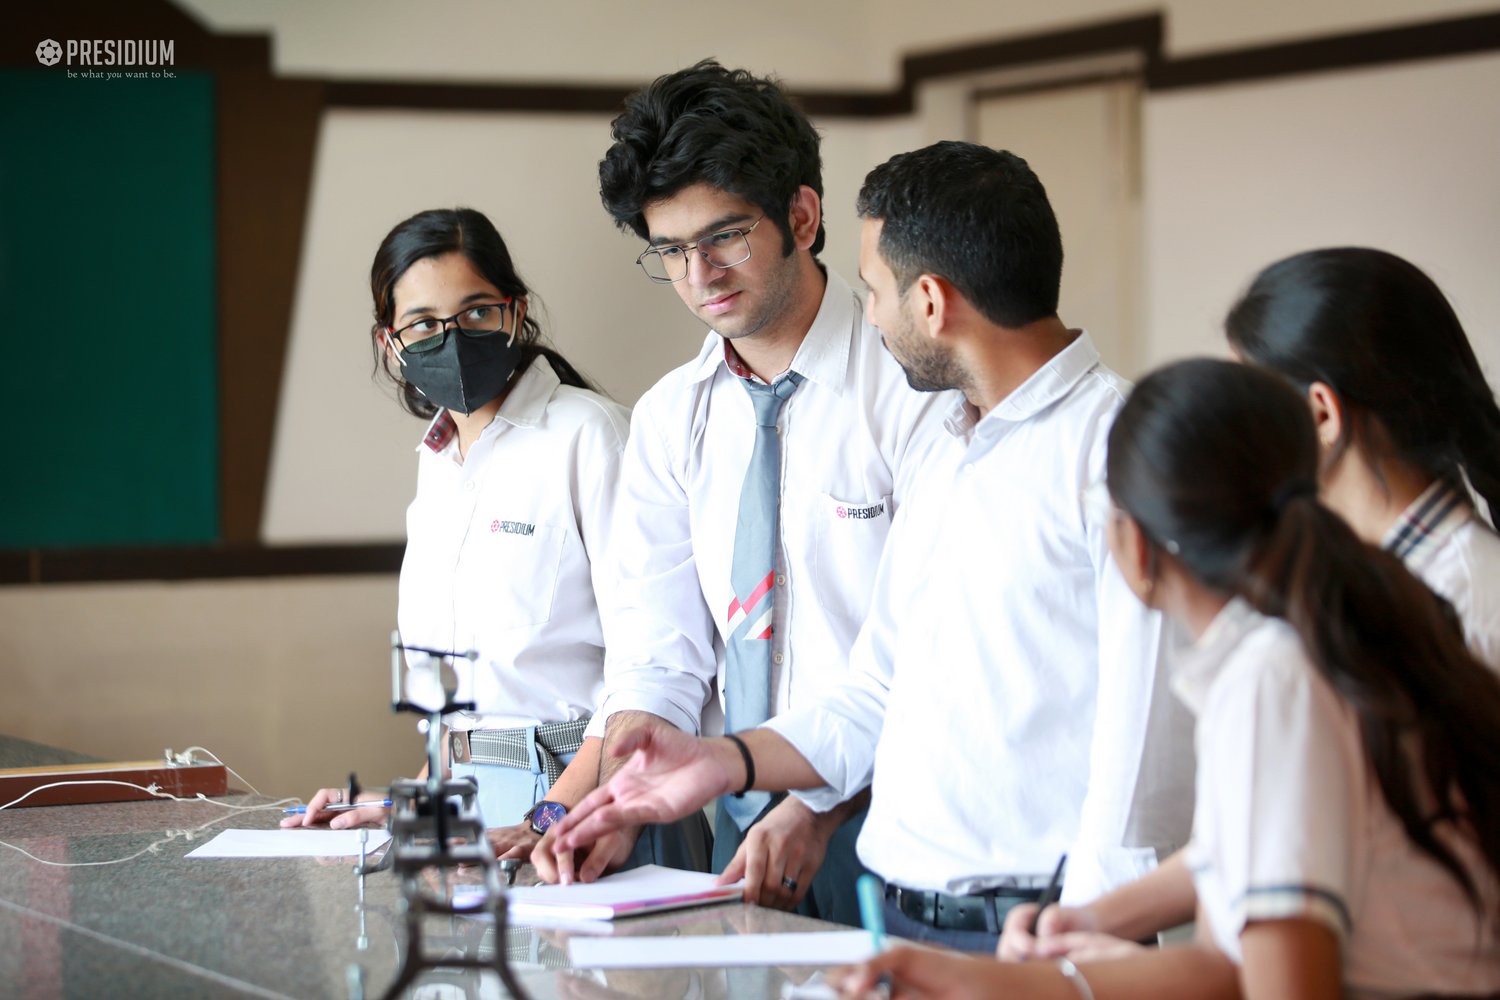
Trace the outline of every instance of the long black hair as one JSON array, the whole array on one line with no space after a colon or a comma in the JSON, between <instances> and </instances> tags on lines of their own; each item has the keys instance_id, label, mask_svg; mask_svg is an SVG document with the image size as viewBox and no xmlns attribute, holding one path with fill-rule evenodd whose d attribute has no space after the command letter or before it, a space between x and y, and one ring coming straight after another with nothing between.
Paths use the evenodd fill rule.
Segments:
<instances>
[{"instance_id":1,"label":"long black hair","mask_svg":"<svg viewBox=\"0 0 1500 1000\"><path fill-rule=\"evenodd\" d=\"M1295 629L1315 668L1357 713L1365 752L1386 801L1413 843L1455 877L1477 910L1482 906L1477 887L1444 837L1445 832L1474 838L1491 871L1500 873L1500 680L1471 655L1449 609L1393 555L1362 542L1341 518L1318 502L1314 485L1320 453L1307 403L1285 380L1261 369L1222 361L1194 360L1167 366L1144 379L1128 399L1110 431L1107 462L1108 492L1152 544L1171 553L1191 576L1216 592L1241 597L1262 614L1283 619Z\"/></svg>"},{"instance_id":2,"label":"long black hair","mask_svg":"<svg viewBox=\"0 0 1500 1000\"><path fill-rule=\"evenodd\" d=\"M1500 409L1454 310L1436 284L1416 266L1392 254L1368 248L1332 248L1306 252L1281 260L1262 271L1227 316L1227 337L1248 361L1273 369L1304 389L1316 380L1329 384L1350 412L1351 430L1373 461L1387 447L1395 458L1447 483L1462 495L1464 474L1488 506L1492 524L1500 512ZM1378 422L1380 434L1369 434L1371 421Z\"/></svg>"},{"instance_id":3,"label":"long black hair","mask_svg":"<svg viewBox=\"0 0 1500 1000\"><path fill-rule=\"evenodd\" d=\"M394 323L394 287L404 273L420 260L453 252L463 253L478 273L504 294L517 298L532 294L516 270L508 248L496 228L482 212L468 208L427 210L412 216L394 227L381 243L370 270L375 324L372 333L375 376L382 373L397 385L402 408L419 417L431 418L439 409L400 375L399 369L381 343L379 335ZM517 371L523 371L538 356L545 357L563 384L597 391L593 385L556 350L541 343L542 332L529 309L516 336L524 351Z\"/></svg>"}]
</instances>

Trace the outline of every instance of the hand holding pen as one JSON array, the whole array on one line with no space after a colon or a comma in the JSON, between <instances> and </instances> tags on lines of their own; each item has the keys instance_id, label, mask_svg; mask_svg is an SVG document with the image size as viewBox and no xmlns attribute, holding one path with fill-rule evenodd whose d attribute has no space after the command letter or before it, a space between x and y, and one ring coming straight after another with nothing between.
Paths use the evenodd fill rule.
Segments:
<instances>
[{"instance_id":1,"label":"hand holding pen","mask_svg":"<svg viewBox=\"0 0 1500 1000\"><path fill-rule=\"evenodd\" d=\"M384 822L392 801L377 793L356 794L352 802L346 789L322 788L311 797L306 806L288 809L280 825L285 828L314 826L326 822L333 829L343 829Z\"/></svg>"}]
</instances>

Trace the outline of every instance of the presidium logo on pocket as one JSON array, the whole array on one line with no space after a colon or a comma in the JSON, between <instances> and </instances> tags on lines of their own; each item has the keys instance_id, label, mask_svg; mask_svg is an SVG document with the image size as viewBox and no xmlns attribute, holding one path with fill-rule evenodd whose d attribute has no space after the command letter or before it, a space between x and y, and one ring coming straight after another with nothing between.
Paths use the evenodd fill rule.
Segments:
<instances>
[{"instance_id":1,"label":"presidium logo on pocket","mask_svg":"<svg viewBox=\"0 0 1500 1000\"><path fill-rule=\"evenodd\" d=\"M534 523L522 522L496 519L491 522L490 529L492 533L504 533L528 536L534 535L536 525Z\"/></svg>"},{"instance_id":2,"label":"presidium logo on pocket","mask_svg":"<svg viewBox=\"0 0 1500 1000\"><path fill-rule=\"evenodd\" d=\"M885 513L885 504L881 502L875 504L863 506L847 506L841 505L835 508L835 513L838 518L862 520L880 517Z\"/></svg>"},{"instance_id":3,"label":"presidium logo on pocket","mask_svg":"<svg viewBox=\"0 0 1500 1000\"><path fill-rule=\"evenodd\" d=\"M39 63L45 66L54 66L61 60L63 52L60 43L52 39L46 39L39 43L35 53Z\"/></svg>"}]
</instances>

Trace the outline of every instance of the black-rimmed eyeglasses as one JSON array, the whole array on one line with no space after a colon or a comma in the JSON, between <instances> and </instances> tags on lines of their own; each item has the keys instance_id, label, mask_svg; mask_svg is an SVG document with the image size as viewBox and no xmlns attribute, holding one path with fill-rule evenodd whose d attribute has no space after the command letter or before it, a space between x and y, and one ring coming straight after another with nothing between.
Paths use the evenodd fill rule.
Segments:
<instances>
[{"instance_id":1,"label":"black-rimmed eyeglasses","mask_svg":"<svg viewBox=\"0 0 1500 1000\"><path fill-rule=\"evenodd\" d=\"M467 336L476 337L506 333L507 314L513 310L513 298L507 297L497 302L472 304L457 314L443 319L423 317L399 329L386 328L388 335L394 338L400 347L412 353L422 353L440 348L446 340L446 332L453 326Z\"/></svg>"},{"instance_id":2,"label":"black-rimmed eyeglasses","mask_svg":"<svg viewBox=\"0 0 1500 1000\"><path fill-rule=\"evenodd\" d=\"M652 281L659 283L674 283L687 277L689 254L695 249L706 262L719 269L726 269L750 260L751 252L748 236L764 219L763 215L748 227L723 230L689 243L650 247L637 258L637 262Z\"/></svg>"}]
</instances>

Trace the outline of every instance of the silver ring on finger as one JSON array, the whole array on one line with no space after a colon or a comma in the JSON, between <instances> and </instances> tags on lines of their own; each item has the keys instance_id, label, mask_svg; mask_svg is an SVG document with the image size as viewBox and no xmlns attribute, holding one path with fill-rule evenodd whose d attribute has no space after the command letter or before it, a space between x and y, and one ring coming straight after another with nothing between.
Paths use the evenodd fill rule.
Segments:
<instances>
[{"instance_id":1,"label":"silver ring on finger","mask_svg":"<svg viewBox=\"0 0 1500 1000\"><path fill-rule=\"evenodd\" d=\"M343 801L343 791L334 791L329 799L332 804L341 804Z\"/></svg>"},{"instance_id":2,"label":"silver ring on finger","mask_svg":"<svg viewBox=\"0 0 1500 1000\"><path fill-rule=\"evenodd\" d=\"M781 880L781 886L790 892L796 892L798 887L798 882L794 879L784 876Z\"/></svg>"}]
</instances>

